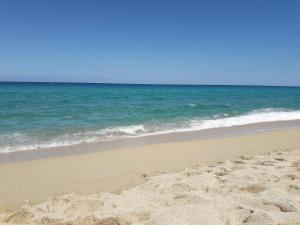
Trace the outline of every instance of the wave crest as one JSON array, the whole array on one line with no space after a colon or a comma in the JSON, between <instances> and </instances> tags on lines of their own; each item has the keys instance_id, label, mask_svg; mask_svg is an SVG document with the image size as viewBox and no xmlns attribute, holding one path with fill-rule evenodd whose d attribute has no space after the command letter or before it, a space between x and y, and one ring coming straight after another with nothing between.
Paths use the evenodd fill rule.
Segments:
<instances>
[{"instance_id":1,"label":"wave crest","mask_svg":"<svg viewBox=\"0 0 300 225\"><path fill-rule=\"evenodd\" d=\"M122 137L133 137L172 133L176 132L195 131L216 128L228 127L266 122L298 120L300 119L300 111L288 111L281 109L266 108L264 109L254 110L247 114L236 116L229 116L228 114L216 115L210 118L198 118L189 120L165 123L160 122L127 126L112 127L98 130L74 133L72 134L68 134L46 142L38 141L36 137L31 137L25 134L21 134L19 133L0 135L0 143L3 143L0 147L0 153L19 151L32 150L42 148L47 148L72 145L88 142L93 142L101 140L110 140ZM4 143L14 143L15 144L8 144L4 145ZM32 144L28 144L29 138L30 140Z\"/></svg>"},{"instance_id":2,"label":"wave crest","mask_svg":"<svg viewBox=\"0 0 300 225\"><path fill-rule=\"evenodd\" d=\"M192 120L191 123L192 127L196 130L199 129L199 130L215 128L224 127L228 127L241 125L245 125L259 123L267 122L284 121L296 120L300 119L300 111L275 111L271 108L266 108L268 109L256 110L255 110L248 114L237 116L218 119L200 120Z\"/></svg>"}]
</instances>

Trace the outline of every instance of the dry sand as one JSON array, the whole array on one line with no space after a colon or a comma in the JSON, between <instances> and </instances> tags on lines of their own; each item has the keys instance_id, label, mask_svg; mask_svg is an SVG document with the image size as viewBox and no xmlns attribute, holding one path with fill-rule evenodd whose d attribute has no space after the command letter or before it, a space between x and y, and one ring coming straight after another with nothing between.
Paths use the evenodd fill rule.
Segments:
<instances>
[{"instance_id":1,"label":"dry sand","mask_svg":"<svg viewBox=\"0 0 300 225\"><path fill-rule=\"evenodd\" d=\"M300 129L287 130L244 136L217 139L152 145L127 149L106 151L88 154L44 159L23 162L0 164L0 203L2 207L0 214L1 223L20 224L95 224L101 225L126 224L159 224L163 225L190 224L225 225L236 224L293 225L300 224ZM24 204L20 207L17 206L26 200L32 200ZM9 210L6 206L13 206L17 209Z\"/></svg>"}]
</instances>

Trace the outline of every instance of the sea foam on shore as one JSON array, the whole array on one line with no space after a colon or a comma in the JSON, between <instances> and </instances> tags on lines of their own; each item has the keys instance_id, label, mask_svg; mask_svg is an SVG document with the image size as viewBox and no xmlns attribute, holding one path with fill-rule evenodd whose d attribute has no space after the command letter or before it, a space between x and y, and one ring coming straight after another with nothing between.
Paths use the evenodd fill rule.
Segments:
<instances>
[{"instance_id":1,"label":"sea foam on shore","mask_svg":"<svg viewBox=\"0 0 300 225\"><path fill-rule=\"evenodd\" d=\"M238 160L213 163L192 168L179 172L150 177L145 174L145 183L119 193L107 193L86 195L70 194L48 200L39 204L25 203L19 210L3 212L0 216L1 224L62 224L77 225L81 224L118 225L138 224L145 225L226 225L300 225L300 151L295 149L275 152L263 155L251 156L242 156Z\"/></svg>"},{"instance_id":2,"label":"sea foam on shore","mask_svg":"<svg viewBox=\"0 0 300 225\"><path fill-rule=\"evenodd\" d=\"M99 84L51 83L36 83L0 82L0 153L8 153L17 151L38 150L42 148L49 148L73 145L84 143L120 139L126 137L135 137L189 131L197 131L201 130L267 122L300 120L300 87L233 86L195 85L143 85Z\"/></svg>"},{"instance_id":3,"label":"sea foam on shore","mask_svg":"<svg viewBox=\"0 0 300 225\"><path fill-rule=\"evenodd\" d=\"M227 115L216 115L212 118L197 118L180 121L175 121L167 123L158 123L158 122L134 125L111 127L103 129L78 132L67 134L48 140L40 140L27 134L16 133L9 135L0 135L0 143L9 143L3 146L0 145L0 154L18 151L23 151L34 150L42 148L49 148L74 145L84 143L115 140L120 138L137 137L165 134L180 132L199 131L215 128L222 128L261 123L272 122L300 120L300 111L290 111L267 108L260 110L254 110L246 114L228 117Z\"/></svg>"}]
</instances>

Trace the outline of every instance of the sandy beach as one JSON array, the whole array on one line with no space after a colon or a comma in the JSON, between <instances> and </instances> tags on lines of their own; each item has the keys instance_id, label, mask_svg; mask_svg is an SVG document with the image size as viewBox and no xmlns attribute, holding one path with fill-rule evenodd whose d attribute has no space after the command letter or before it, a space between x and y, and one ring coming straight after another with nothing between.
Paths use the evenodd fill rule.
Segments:
<instances>
[{"instance_id":1,"label":"sandy beach","mask_svg":"<svg viewBox=\"0 0 300 225\"><path fill-rule=\"evenodd\" d=\"M0 225L300 225L300 47L300 1L95 1L10 1L0 0L1 47L0 62Z\"/></svg>"},{"instance_id":2,"label":"sandy beach","mask_svg":"<svg viewBox=\"0 0 300 225\"><path fill-rule=\"evenodd\" d=\"M31 223L36 224L65 222L88 224L279 224L300 224L299 171L300 149L300 129L290 129L289 130L269 132L235 137L157 144L85 154L0 164L0 187L1 221L14 224Z\"/></svg>"}]
</instances>

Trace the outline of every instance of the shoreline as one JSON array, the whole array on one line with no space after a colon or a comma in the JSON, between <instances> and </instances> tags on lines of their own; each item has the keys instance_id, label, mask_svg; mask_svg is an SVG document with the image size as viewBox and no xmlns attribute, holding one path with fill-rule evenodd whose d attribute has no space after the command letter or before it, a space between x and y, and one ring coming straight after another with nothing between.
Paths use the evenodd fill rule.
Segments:
<instances>
[{"instance_id":1,"label":"shoreline","mask_svg":"<svg viewBox=\"0 0 300 225\"><path fill-rule=\"evenodd\" d=\"M109 151L101 151L83 154L70 155L62 157L53 157L38 159L30 161L25 161L5 163L0 164L0 180L5 181L0 183L0 208L13 207L18 206L27 200L34 202L42 202L49 198L55 197L70 193L86 194L108 192L118 192L145 182L147 177L196 167L202 164L207 164L218 161L231 160L243 155L254 155L267 153L277 150L296 149L300 149L300 129L294 129L266 132L248 135L226 137L211 139L173 142L147 145L116 149Z\"/></svg>"},{"instance_id":2,"label":"shoreline","mask_svg":"<svg viewBox=\"0 0 300 225\"><path fill-rule=\"evenodd\" d=\"M300 120L292 120L290 121L280 121L256 123L244 125L240 125L228 127L212 128L196 131L186 131L157 134L132 137L125 137L112 140L89 142L71 145L46 148L42 148L31 150L8 152L0 153L0 164L21 161L27 161L45 158L58 157L62 157L72 155L78 155L122 148L122 149L135 147L139 147L147 145L189 141L200 140L206 140L220 138L240 136L276 131L291 129L296 129L300 128Z\"/></svg>"}]
</instances>

